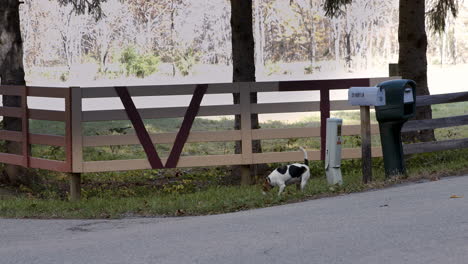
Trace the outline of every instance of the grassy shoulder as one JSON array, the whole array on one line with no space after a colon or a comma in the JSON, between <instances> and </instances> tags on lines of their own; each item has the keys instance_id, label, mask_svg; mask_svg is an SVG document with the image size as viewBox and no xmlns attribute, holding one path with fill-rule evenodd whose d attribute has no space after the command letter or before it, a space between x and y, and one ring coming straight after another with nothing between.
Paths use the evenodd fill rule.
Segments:
<instances>
[{"instance_id":1,"label":"grassy shoulder","mask_svg":"<svg viewBox=\"0 0 468 264\"><path fill-rule=\"evenodd\" d=\"M115 175L103 175L98 184L86 186L86 182L90 180L85 178L84 199L79 202L68 202L65 197L60 197L59 192L54 193L52 187L43 189L49 192L39 195L34 190L25 189L18 197L0 198L0 217L16 218L118 218L140 216L181 216L218 214L271 206L362 191L390 186L398 183L423 179L434 180L444 176L468 174L468 149L413 155L407 158L408 173L406 177L389 180L385 180L381 158L375 158L373 162L374 182L363 185L360 166L360 160L344 160L342 167L344 182L342 186L328 186L320 162L316 162L311 166L314 176L309 182L304 192L297 191L294 186L289 186L281 197L277 196L275 190L267 195L262 195L260 185L246 186L227 186L218 184L218 175L223 173L218 169L201 171L199 176L193 176L191 181L187 178L165 183L165 187L159 188L154 185L142 185L142 179L154 179L156 176L144 171L138 176L129 177L124 175L120 178ZM194 184L197 177L202 177L204 182L213 182L204 186ZM175 176L180 178L180 171L174 171ZM98 178L88 175L95 181L99 182Z\"/></svg>"}]
</instances>

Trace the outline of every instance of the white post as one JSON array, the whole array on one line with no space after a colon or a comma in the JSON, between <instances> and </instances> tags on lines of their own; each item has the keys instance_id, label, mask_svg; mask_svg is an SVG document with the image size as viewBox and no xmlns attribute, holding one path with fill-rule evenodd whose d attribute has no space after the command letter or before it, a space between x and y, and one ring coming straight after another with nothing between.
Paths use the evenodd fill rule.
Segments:
<instances>
[{"instance_id":1,"label":"white post","mask_svg":"<svg viewBox=\"0 0 468 264\"><path fill-rule=\"evenodd\" d=\"M341 168L341 160L342 138L341 133L342 123L342 119L334 118L328 118L326 127L327 131L326 142L325 167L328 184L333 185L337 184L341 185L343 183L342 179Z\"/></svg>"}]
</instances>

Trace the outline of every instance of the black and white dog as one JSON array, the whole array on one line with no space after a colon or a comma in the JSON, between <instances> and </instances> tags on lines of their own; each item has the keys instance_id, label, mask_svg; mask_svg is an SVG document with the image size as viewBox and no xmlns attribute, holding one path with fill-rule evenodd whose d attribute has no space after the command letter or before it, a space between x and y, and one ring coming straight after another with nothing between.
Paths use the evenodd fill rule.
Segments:
<instances>
[{"instance_id":1,"label":"black and white dog","mask_svg":"<svg viewBox=\"0 0 468 264\"><path fill-rule=\"evenodd\" d=\"M275 186L279 187L278 195L282 195L281 194L286 186L287 185L295 183L300 185L301 190L303 191L310 177L310 170L308 166L308 158L306 150L301 147L300 148L304 154L304 164L295 163L293 164L283 166L276 169L267 176L263 185L263 194L264 194Z\"/></svg>"}]
</instances>

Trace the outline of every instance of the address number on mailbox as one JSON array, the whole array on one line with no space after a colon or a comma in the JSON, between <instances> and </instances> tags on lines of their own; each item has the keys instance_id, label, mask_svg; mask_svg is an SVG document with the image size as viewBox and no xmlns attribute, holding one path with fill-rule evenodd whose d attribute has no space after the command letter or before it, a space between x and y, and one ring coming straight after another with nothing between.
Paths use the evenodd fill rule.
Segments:
<instances>
[{"instance_id":1,"label":"address number on mailbox","mask_svg":"<svg viewBox=\"0 0 468 264\"><path fill-rule=\"evenodd\" d=\"M386 103L385 93L383 89L379 87L351 87L348 91L348 100L349 104L356 106L384 106Z\"/></svg>"}]
</instances>

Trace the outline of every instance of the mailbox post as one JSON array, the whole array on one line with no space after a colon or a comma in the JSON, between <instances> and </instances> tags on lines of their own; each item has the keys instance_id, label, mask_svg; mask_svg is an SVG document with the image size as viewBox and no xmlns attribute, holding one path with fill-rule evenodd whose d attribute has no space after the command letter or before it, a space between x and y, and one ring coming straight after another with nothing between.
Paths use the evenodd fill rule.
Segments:
<instances>
[{"instance_id":1,"label":"mailbox post","mask_svg":"<svg viewBox=\"0 0 468 264\"><path fill-rule=\"evenodd\" d=\"M370 122L370 106L380 106L385 105L385 94L382 88L376 87L351 87L348 91L348 100L351 105L360 105L361 127L361 140L362 160L363 182L366 183L370 182L372 179L372 166Z\"/></svg>"},{"instance_id":2,"label":"mailbox post","mask_svg":"<svg viewBox=\"0 0 468 264\"><path fill-rule=\"evenodd\" d=\"M376 106L376 116L379 123L383 155L384 157L385 172L387 177L404 174L405 172L403 149L401 138L401 128L407 120L415 115L416 107L416 83L411 80L392 80L380 84L377 86L385 91L386 100L386 104L382 106Z\"/></svg>"}]
</instances>

